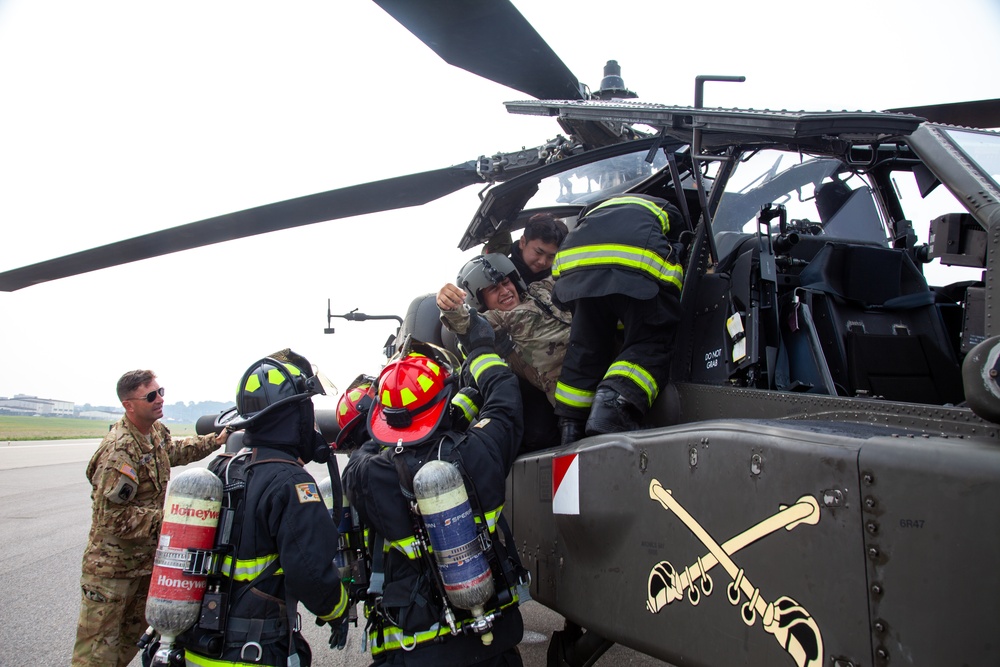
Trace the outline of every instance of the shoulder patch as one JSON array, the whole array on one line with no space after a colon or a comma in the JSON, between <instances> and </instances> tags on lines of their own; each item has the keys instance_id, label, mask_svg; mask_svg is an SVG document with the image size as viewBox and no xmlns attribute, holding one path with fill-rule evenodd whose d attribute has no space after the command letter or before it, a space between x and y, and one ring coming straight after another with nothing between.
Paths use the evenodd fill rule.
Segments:
<instances>
[{"instance_id":1,"label":"shoulder patch","mask_svg":"<svg viewBox=\"0 0 1000 667\"><path fill-rule=\"evenodd\" d=\"M310 502L321 502L321 498L316 484L312 482L308 483L302 483L295 486L300 504Z\"/></svg>"},{"instance_id":2,"label":"shoulder patch","mask_svg":"<svg viewBox=\"0 0 1000 667\"><path fill-rule=\"evenodd\" d=\"M138 483L138 478L137 471L132 466L127 463L123 462L119 468L118 471L122 474L128 477L134 481Z\"/></svg>"},{"instance_id":3,"label":"shoulder patch","mask_svg":"<svg viewBox=\"0 0 1000 667\"><path fill-rule=\"evenodd\" d=\"M489 424L491 420L490 418L484 418L473 425L473 428L482 428Z\"/></svg>"},{"instance_id":4,"label":"shoulder patch","mask_svg":"<svg viewBox=\"0 0 1000 667\"><path fill-rule=\"evenodd\" d=\"M138 489L138 482L123 473L118 477L117 483L108 489L104 496L108 501L117 504L127 504L135 495Z\"/></svg>"}]
</instances>

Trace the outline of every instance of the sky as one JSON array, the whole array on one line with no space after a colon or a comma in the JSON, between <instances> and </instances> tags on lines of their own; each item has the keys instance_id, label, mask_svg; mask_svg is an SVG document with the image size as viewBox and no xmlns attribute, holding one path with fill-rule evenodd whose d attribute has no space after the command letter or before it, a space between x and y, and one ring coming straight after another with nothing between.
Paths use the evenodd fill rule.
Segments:
<instances>
[{"instance_id":1,"label":"sky","mask_svg":"<svg viewBox=\"0 0 1000 667\"><path fill-rule=\"evenodd\" d=\"M188 222L334 188L458 164L485 154L538 145L562 131L551 119L508 115L502 103L527 96L448 65L370 0L88 0L0 0L0 271ZM438 291L476 251L460 252L456 245L478 206L480 186L472 186L425 206L317 224L147 260L0 294L0 397L24 394L97 405L114 405L117 377L137 367L155 370L169 402L234 401L237 382L252 362L286 346L304 355L343 390L360 373L376 374L384 361L381 348L396 321L331 321L336 333L324 334L328 311L403 316L413 297ZM644 101L691 105L697 74L745 75L746 83L708 85L706 106L822 110L865 110L1000 97L1000 4L995 0L951 0L946 11L930 0L842 0L834 4L785 0L690 2L671 1L513 0L515 4L580 80L597 89L606 60L618 59L626 85ZM333 408L337 397L316 399L318 407Z\"/></svg>"}]
</instances>

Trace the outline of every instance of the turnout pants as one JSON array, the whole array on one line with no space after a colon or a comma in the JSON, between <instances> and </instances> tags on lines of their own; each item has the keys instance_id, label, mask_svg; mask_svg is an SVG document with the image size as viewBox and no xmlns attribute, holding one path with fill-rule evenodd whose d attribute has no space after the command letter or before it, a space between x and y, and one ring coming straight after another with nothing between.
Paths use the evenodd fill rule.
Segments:
<instances>
[{"instance_id":1,"label":"turnout pants","mask_svg":"<svg viewBox=\"0 0 1000 667\"><path fill-rule=\"evenodd\" d=\"M620 294L578 299L573 302L573 318L569 342L556 393L556 415L586 421L598 387L608 387L619 393L642 414L646 414L668 377L673 343L681 315L679 298L670 291L661 290L655 298L640 301ZM617 328L619 321L623 326L623 341L620 351L615 354Z\"/></svg>"}]
</instances>

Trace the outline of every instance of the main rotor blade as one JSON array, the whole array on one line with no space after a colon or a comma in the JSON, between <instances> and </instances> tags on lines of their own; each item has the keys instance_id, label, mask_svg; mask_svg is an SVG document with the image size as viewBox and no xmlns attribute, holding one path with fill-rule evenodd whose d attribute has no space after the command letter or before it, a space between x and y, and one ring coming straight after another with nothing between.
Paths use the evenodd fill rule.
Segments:
<instances>
[{"instance_id":1,"label":"main rotor blade","mask_svg":"<svg viewBox=\"0 0 1000 667\"><path fill-rule=\"evenodd\" d=\"M373 0L383 9L450 64L541 99L583 99L578 80L519 11L507 0Z\"/></svg>"},{"instance_id":2,"label":"main rotor blade","mask_svg":"<svg viewBox=\"0 0 1000 667\"><path fill-rule=\"evenodd\" d=\"M471 161L461 165L352 186L265 205L151 233L0 273L0 291L13 291L41 283L136 261L227 241L331 220L424 204L483 180L476 172L476 161Z\"/></svg>"},{"instance_id":3,"label":"main rotor blade","mask_svg":"<svg viewBox=\"0 0 1000 667\"><path fill-rule=\"evenodd\" d=\"M886 111L901 113L907 113L925 118L930 122L977 128L1000 128L1000 99L983 100L891 109Z\"/></svg>"}]
</instances>

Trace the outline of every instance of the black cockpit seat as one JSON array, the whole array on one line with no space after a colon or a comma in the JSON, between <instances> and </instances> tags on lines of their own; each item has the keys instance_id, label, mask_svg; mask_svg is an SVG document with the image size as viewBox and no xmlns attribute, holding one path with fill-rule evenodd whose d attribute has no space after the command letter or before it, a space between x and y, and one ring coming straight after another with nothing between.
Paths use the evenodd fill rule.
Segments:
<instances>
[{"instance_id":1,"label":"black cockpit seat","mask_svg":"<svg viewBox=\"0 0 1000 667\"><path fill-rule=\"evenodd\" d=\"M848 184L839 179L835 179L820 185L815 191L815 204L821 223L826 224L835 216L851 197L853 191Z\"/></svg>"},{"instance_id":2,"label":"black cockpit seat","mask_svg":"<svg viewBox=\"0 0 1000 667\"><path fill-rule=\"evenodd\" d=\"M830 242L822 248L800 275L799 295L808 305L830 374L840 393L883 397L890 400L931 404L960 403L963 399L960 368L932 292L923 276L904 251L890 248ZM812 356L803 353L790 356L790 377L816 377L815 369L795 368L814 364Z\"/></svg>"},{"instance_id":3,"label":"black cockpit seat","mask_svg":"<svg viewBox=\"0 0 1000 667\"><path fill-rule=\"evenodd\" d=\"M441 323L439 310L436 304L436 294L427 294L414 299L409 306L398 336L397 345L401 344L407 334L411 334L417 340L433 344L451 351L459 361L463 358L458 346L457 337Z\"/></svg>"}]
</instances>

